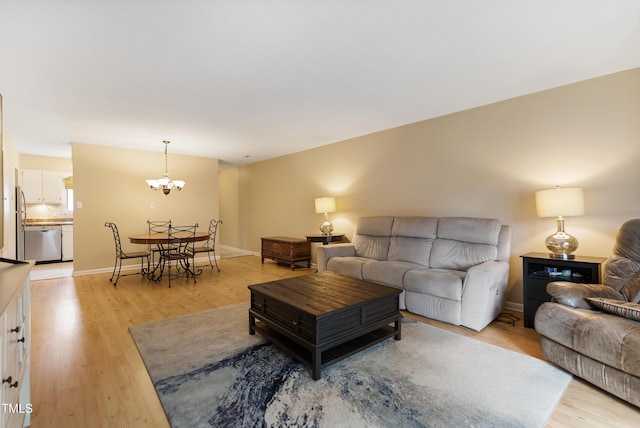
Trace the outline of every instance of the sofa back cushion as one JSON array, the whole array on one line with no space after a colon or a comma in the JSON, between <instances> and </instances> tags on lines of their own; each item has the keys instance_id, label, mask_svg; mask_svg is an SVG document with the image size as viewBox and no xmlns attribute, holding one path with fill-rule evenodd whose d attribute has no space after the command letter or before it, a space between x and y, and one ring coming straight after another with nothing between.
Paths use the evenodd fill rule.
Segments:
<instances>
[{"instance_id":1,"label":"sofa back cushion","mask_svg":"<svg viewBox=\"0 0 640 428\"><path fill-rule=\"evenodd\" d=\"M466 270L473 266L487 261L496 260L498 255L498 240L502 224L496 219L446 217L439 220L437 231L437 238L434 242L431 253L430 264L431 268L439 268L459 270Z\"/></svg>"},{"instance_id":2,"label":"sofa back cushion","mask_svg":"<svg viewBox=\"0 0 640 428\"><path fill-rule=\"evenodd\" d=\"M437 235L437 231L438 219L429 217L396 217L394 220L391 233L390 245L388 255L388 260L412 262L429 268L430 255L433 243Z\"/></svg>"},{"instance_id":3,"label":"sofa back cushion","mask_svg":"<svg viewBox=\"0 0 640 428\"><path fill-rule=\"evenodd\" d=\"M498 253L496 260L499 261L509 262L511 254L511 249L512 233L511 226L502 224L500 230L497 247Z\"/></svg>"},{"instance_id":4,"label":"sofa back cushion","mask_svg":"<svg viewBox=\"0 0 640 428\"><path fill-rule=\"evenodd\" d=\"M631 302L640 303L640 219L634 219L626 222L622 225L617 234L613 253L607 260L603 274L603 283L613 288L623 294L626 299Z\"/></svg>"},{"instance_id":5,"label":"sofa back cushion","mask_svg":"<svg viewBox=\"0 0 640 428\"><path fill-rule=\"evenodd\" d=\"M619 230L616 237L616 243L614 247L614 254L626 258L639 262L640 262L640 219L633 219L624 223Z\"/></svg>"},{"instance_id":6,"label":"sofa back cushion","mask_svg":"<svg viewBox=\"0 0 640 428\"><path fill-rule=\"evenodd\" d=\"M376 260L386 260L389 249L391 233L394 217L363 217L359 219L357 228L353 238L353 242L355 249L356 256L360 257L364 257Z\"/></svg>"}]
</instances>

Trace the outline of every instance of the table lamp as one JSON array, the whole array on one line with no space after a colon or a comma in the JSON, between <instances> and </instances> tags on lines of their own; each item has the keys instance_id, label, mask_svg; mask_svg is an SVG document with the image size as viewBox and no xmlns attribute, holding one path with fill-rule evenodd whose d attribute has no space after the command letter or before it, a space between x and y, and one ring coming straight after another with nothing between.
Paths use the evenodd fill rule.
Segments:
<instances>
[{"instance_id":1,"label":"table lamp","mask_svg":"<svg viewBox=\"0 0 640 428\"><path fill-rule=\"evenodd\" d=\"M557 231L546 238L545 243L546 247L551 251L550 257L560 259L573 259L576 257L572 254L578 247L578 240L574 237L566 233L564 229L564 216L579 216L584 214L584 203L583 192L581 188L563 188L557 187L553 189L542 190L535 192L536 208L538 217L556 217L557 227Z\"/></svg>"},{"instance_id":2,"label":"table lamp","mask_svg":"<svg viewBox=\"0 0 640 428\"><path fill-rule=\"evenodd\" d=\"M315 213L324 213L325 218L324 222L320 226L320 230L323 235L329 235L333 231L333 227L331 223L328 219L328 213L336 211L335 198L333 197L323 197L319 198L315 198Z\"/></svg>"}]
</instances>

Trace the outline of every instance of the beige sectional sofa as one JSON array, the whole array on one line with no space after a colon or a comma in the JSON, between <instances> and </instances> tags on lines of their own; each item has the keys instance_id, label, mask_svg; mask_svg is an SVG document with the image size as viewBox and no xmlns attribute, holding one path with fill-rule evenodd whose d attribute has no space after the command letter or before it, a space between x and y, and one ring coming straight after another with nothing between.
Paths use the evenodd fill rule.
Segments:
<instances>
[{"instance_id":1,"label":"beige sectional sofa","mask_svg":"<svg viewBox=\"0 0 640 428\"><path fill-rule=\"evenodd\" d=\"M480 331L497 317L503 308L508 282L511 228L494 219L451 217L364 217L360 219L351 243L329 245L318 247L317 256L318 272L329 270L336 273L404 289L400 297L400 308L423 316Z\"/></svg>"}]
</instances>

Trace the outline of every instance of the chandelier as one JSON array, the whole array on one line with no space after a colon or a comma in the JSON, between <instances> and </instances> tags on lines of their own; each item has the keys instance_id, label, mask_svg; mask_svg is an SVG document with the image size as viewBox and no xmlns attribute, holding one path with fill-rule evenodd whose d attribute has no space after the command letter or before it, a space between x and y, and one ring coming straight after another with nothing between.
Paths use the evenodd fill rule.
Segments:
<instances>
[{"instance_id":1,"label":"chandelier","mask_svg":"<svg viewBox=\"0 0 640 428\"><path fill-rule=\"evenodd\" d=\"M185 186L185 182L181 180L170 180L169 177L168 168L167 147L170 141L162 141L165 145L165 174L163 178L157 179L151 179L145 180L151 189L156 190L162 189L162 192L167 196L173 188L180 190Z\"/></svg>"}]
</instances>

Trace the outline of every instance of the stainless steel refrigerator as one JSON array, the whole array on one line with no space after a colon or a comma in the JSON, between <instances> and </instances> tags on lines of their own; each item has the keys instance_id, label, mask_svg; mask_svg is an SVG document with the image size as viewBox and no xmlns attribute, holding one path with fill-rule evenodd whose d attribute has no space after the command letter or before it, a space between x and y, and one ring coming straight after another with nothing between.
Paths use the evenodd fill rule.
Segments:
<instances>
[{"instance_id":1,"label":"stainless steel refrigerator","mask_svg":"<svg viewBox=\"0 0 640 428\"><path fill-rule=\"evenodd\" d=\"M16 193L15 198L16 204L15 208L16 216L16 260L25 260L25 230L27 215L27 209L24 194L20 187L16 187L15 192Z\"/></svg>"}]
</instances>

